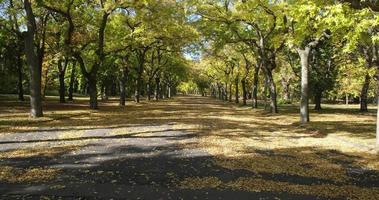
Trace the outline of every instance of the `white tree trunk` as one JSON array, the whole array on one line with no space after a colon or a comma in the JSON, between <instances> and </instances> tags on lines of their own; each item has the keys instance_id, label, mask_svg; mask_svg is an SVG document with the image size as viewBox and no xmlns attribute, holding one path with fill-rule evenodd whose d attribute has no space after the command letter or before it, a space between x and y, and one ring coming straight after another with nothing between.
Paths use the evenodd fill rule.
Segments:
<instances>
[{"instance_id":1,"label":"white tree trunk","mask_svg":"<svg viewBox=\"0 0 379 200\"><path fill-rule=\"evenodd\" d=\"M310 49L311 48L307 47L304 49L298 49L298 53L300 57L301 61L301 91L300 112L300 122L304 124L305 123L309 122L309 93L308 89L309 81L309 57Z\"/></svg>"}]
</instances>

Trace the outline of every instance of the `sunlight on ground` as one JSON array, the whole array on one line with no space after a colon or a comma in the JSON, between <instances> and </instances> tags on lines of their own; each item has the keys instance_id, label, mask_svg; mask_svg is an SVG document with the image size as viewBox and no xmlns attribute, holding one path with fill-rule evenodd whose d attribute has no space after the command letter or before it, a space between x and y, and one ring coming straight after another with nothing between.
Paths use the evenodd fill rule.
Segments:
<instances>
[{"instance_id":1,"label":"sunlight on ground","mask_svg":"<svg viewBox=\"0 0 379 200\"><path fill-rule=\"evenodd\" d=\"M60 170L58 169L48 168L44 168L36 167L24 169L17 168L6 166L0 166L0 181L5 182L14 183L18 183L39 182L45 182L54 179L58 174Z\"/></svg>"},{"instance_id":2,"label":"sunlight on ground","mask_svg":"<svg viewBox=\"0 0 379 200\"><path fill-rule=\"evenodd\" d=\"M375 199L379 197L379 187L359 187L348 183L353 176L358 176L371 170L379 171L378 150L375 146L375 117L373 113L361 114L347 106L328 106L324 111L311 113L311 123L305 126L298 125L297 107L286 106L281 108L281 113L277 115L268 114L262 110L253 110L247 107L241 107L206 98L179 97L174 101L152 102L137 105L132 103L123 108L118 106L116 102L101 103L99 111L91 111L81 102L62 105L49 102L46 106L45 117L40 119L30 119L27 114L27 106L7 107L0 107L0 138L17 133L40 134L39 131L56 131L58 142L55 146L48 146L42 141L31 144L28 148L4 151L0 152L0 159L36 157L53 157L62 154L69 154L76 151L92 141L107 139L100 137L92 137L86 131L91 130L108 130L107 137L128 139L150 137L165 138L164 132L178 131L196 135L196 140L177 139L184 150L203 150L214 156L213 165L232 170L246 170L253 174L248 177L239 177L233 180L224 181L216 177L189 177L176 181L179 188L198 189L211 188L240 190L258 192L285 192L330 198ZM41 182L52 179L61 172L57 169L43 167L21 169L3 165L0 169L0 180L10 182ZM284 180L273 180L266 177L292 176L307 183L302 184ZM64 145L60 141L72 141L72 145ZM120 159L111 156L108 159ZM95 162L101 162L93 158Z\"/></svg>"}]
</instances>

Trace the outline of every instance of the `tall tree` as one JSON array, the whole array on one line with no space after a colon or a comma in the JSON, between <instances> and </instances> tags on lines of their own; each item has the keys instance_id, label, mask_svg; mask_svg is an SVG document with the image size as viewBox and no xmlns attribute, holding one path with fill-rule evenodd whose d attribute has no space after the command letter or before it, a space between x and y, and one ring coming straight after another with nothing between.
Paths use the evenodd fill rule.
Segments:
<instances>
[{"instance_id":1,"label":"tall tree","mask_svg":"<svg viewBox=\"0 0 379 200\"><path fill-rule=\"evenodd\" d=\"M37 31L37 26L36 17L33 11L32 5L29 0L24 0L24 7L26 15L27 29L23 34L25 42L25 50L26 58L30 74L30 93L31 115L33 117L42 117L43 115L42 107L41 86L41 76L42 64L44 56L45 46L45 41L46 31L45 29L48 18L48 14L46 14L38 21L41 32Z\"/></svg>"}]
</instances>

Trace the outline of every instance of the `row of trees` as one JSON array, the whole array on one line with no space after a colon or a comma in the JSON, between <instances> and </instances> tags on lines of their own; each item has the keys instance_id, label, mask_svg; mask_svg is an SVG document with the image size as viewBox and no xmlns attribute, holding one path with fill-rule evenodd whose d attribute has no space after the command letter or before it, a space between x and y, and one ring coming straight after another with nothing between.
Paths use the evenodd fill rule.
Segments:
<instances>
[{"instance_id":1,"label":"row of trees","mask_svg":"<svg viewBox=\"0 0 379 200\"><path fill-rule=\"evenodd\" d=\"M193 13L192 18L203 38L203 59L197 64L203 76L198 76L192 81L202 83L207 80L206 86L199 87L198 91L208 91L213 96L225 100L238 102L241 95L244 105L249 96L252 100L252 108L258 108L258 97L262 96L266 103L267 108L273 113L278 113L278 101L289 102L296 100L300 100L300 123L309 123L309 98L314 97L315 109L321 109L321 100L326 97L331 99L346 98L359 96L360 110L366 112L370 96L377 101L378 69L379 64L378 55L378 27L379 19L377 1L311 1L299 0L293 1L227 0L217 1L196 1L192 3Z\"/></svg>"},{"instance_id":2,"label":"row of trees","mask_svg":"<svg viewBox=\"0 0 379 200\"><path fill-rule=\"evenodd\" d=\"M42 1L20 0L1 0L0 5L0 24L1 28L0 37L2 80L12 82L4 82L3 92L11 92L16 84L20 100L24 99L24 85L30 86L31 117L42 117L42 98L47 88L52 89L56 88L59 92L60 102L64 103L68 92L68 99L72 100L74 91L81 91L88 94L90 98L90 109L98 109L98 90L105 96L111 91L120 94L120 105L125 105L125 98L134 93L135 102L139 102L142 94L150 100L153 95L156 100L165 96L170 97L175 90L176 86L185 76L187 70L188 62L183 55L186 46L196 40L197 32L186 19L186 8L184 2L174 1L140 1L128 0L122 1L104 0L94 1L72 0L58 1L46 0Z\"/></svg>"},{"instance_id":3,"label":"row of trees","mask_svg":"<svg viewBox=\"0 0 379 200\"><path fill-rule=\"evenodd\" d=\"M105 97L109 92L120 95L120 104L124 106L126 96L134 96L136 102L140 101L141 95L157 98L171 95L176 89L178 84L192 73L193 81L180 85L179 89L197 91L204 95L208 92L221 99L239 102L241 95L244 105L250 97L254 108L258 107L258 97L262 96L269 110L274 113L278 113L278 101L289 102L295 100L300 100L300 123L309 123L309 97L313 97L317 109L321 109L322 97L345 98L360 96L361 111L367 111L368 97L379 94L371 85L378 85L378 39L379 7L377 1L357 0L317 0L313 1L299 0L186 0L182 1L170 0L99 0L95 1L75 0L54 1L50 0L0 0L0 43L1 75L5 85L17 86L20 100L23 99L23 84L27 76L30 89L31 103L31 116L36 117L42 116L42 98L46 89L52 87L58 89L61 102L65 102L65 95L67 91L71 100L73 91L81 91L90 95L90 108L97 109L98 90ZM201 55L198 63L194 62L195 69L188 71L189 61L183 57L196 55L192 50L201 45Z\"/></svg>"}]
</instances>

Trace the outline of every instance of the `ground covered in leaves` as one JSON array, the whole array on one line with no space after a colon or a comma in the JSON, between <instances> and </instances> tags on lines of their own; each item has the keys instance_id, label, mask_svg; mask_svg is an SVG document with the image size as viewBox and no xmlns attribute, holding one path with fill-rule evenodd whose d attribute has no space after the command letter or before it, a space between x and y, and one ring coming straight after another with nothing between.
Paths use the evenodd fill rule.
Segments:
<instances>
[{"instance_id":1,"label":"ground covered in leaves","mask_svg":"<svg viewBox=\"0 0 379 200\"><path fill-rule=\"evenodd\" d=\"M0 100L0 194L2 199L71 199L75 198L90 199L272 199L379 199L379 165L378 150L375 146L375 112L364 114L357 112L355 106L327 105L323 111L311 113L312 122L305 127L298 124L298 109L294 106L284 106L280 108L281 113L276 115L268 114L262 110L254 110L204 97L180 97L159 102L144 102L140 104L129 103L126 107L119 107L116 101L101 102L99 111L89 111L84 100L78 100L74 103L59 104L52 100L45 102L45 117L31 120L28 116L28 104L15 101L11 98L2 96Z\"/></svg>"}]
</instances>

